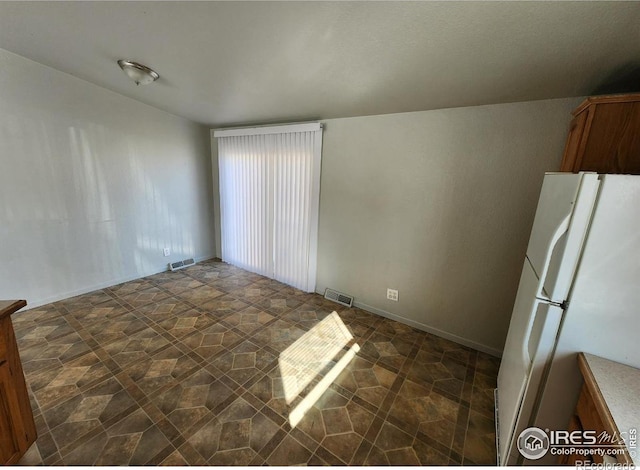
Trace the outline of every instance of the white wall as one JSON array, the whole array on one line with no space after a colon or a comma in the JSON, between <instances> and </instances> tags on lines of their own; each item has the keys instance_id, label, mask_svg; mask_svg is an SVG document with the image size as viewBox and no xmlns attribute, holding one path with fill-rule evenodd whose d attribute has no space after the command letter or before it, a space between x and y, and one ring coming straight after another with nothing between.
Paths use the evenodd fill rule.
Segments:
<instances>
[{"instance_id":1,"label":"white wall","mask_svg":"<svg viewBox=\"0 0 640 470\"><path fill-rule=\"evenodd\" d=\"M317 292L330 287L353 295L358 303L368 309L496 354L502 351L544 172L558 170L571 112L581 99L562 99L333 120L326 121L323 145ZM399 302L386 300L387 287L399 290Z\"/></svg>"},{"instance_id":2,"label":"white wall","mask_svg":"<svg viewBox=\"0 0 640 470\"><path fill-rule=\"evenodd\" d=\"M0 298L24 298L33 306L167 269L167 262L188 257L207 258L215 253L211 192L211 167L208 129L0 49ZM163 257L162 250L166 246L172 250L171 256Z\"/></svg>"}]
</instances>

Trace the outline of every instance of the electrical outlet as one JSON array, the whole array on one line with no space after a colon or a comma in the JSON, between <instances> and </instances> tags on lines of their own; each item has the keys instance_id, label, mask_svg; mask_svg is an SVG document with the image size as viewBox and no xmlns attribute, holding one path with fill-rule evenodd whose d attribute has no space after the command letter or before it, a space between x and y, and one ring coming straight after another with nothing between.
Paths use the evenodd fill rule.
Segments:
<instances>
[{"instance_id":1,"label":"electrical outlet","mask_svg":"<svg viewBox=\"0 0 640 470\"><path fill-rule=\"evenodd\" d=\"M388 287L387 292L387 299L390 300L398 302L398 290L394 289L389 289Z\"/></svg>"},{"instance_id":2,"label":"electrical outlet","mask_svg":"<svg viewBox=\"0 0 640 470\"><path fill-rule=\"evenodd\" d=\"M165 257L170 256L170 248L164 248L163 251L163 253Z\"/></svg>"}]
</instances>

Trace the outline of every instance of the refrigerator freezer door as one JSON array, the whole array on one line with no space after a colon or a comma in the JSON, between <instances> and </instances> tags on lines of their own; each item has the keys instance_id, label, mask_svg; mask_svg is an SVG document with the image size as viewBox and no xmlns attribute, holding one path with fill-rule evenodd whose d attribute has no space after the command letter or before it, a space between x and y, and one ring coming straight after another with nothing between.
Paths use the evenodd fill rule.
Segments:
<instances>
[{"instance_id":1,"label":"refrigerator freezer door","mask_svg":"<svg viewBox=\"0 0 640 470\"><path fill-rule=\"evenodd\" d=\"M563 233L554 247L549 261L546 273L540 273L543 278L542 289L538 296L560 304L568 298L587 234L600 184L597 173L584 173L581 178L577 198L574 203L567 231Z\"/></svg>"},{"instance_id":2,"label":"refrigerator freezer door","mask_svg":"<svg viewBox=\"0 0 640 470\"><path fill-rule=\"evenodd\" d=\"M553 244L553 239L562 223L566 224L565 231L571 217L583 174L559 174L547 174L544 179L527 250L527 254L532 266L538 277L542 276L548 261L547 257Z\"/></svg>"}]
</instances>

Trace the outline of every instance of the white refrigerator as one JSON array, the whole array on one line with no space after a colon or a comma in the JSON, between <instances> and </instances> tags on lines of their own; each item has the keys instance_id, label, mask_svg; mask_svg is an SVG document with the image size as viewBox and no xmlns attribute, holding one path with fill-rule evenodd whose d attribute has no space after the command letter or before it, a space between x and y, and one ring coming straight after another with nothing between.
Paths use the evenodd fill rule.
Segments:
<instances>
[{"instance_id":1,"label":"white refrigerator","mask_svg":"<svg viewBox=\"0 0 640 470\"><path fill-rule=\"evenodd\" d=\"M566 430L578 397L582 380L577 364L577 352L584 351L635 367L640 367L640 175L599 175L595 173L546 173L526 254L498 377L496 395L496 415L498 463L502 465L530 464L551 466L557 458L549 454L543 459L531 462L523 458L517 449L517 436L527 427L536 426L542 429Z\"/></svg>"}]
</instances>

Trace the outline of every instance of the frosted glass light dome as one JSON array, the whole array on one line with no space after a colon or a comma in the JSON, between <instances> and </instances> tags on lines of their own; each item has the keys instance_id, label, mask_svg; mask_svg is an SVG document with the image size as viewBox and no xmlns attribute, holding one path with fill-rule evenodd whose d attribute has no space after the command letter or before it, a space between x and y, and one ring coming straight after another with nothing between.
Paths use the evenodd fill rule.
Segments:
<instances>
[{"instance_id":1,"label":"frosted glass light dome","mask_svg":"<svg viewBox=\"0 0 640 470\"><path fill-rule=\"evenodd\" d=\"M159 78L159 75L153 70L146 66L130 60L118 60L118 64L123 71L138 85L145 85L151 83Z\"/></svg>"}]
</instances>

